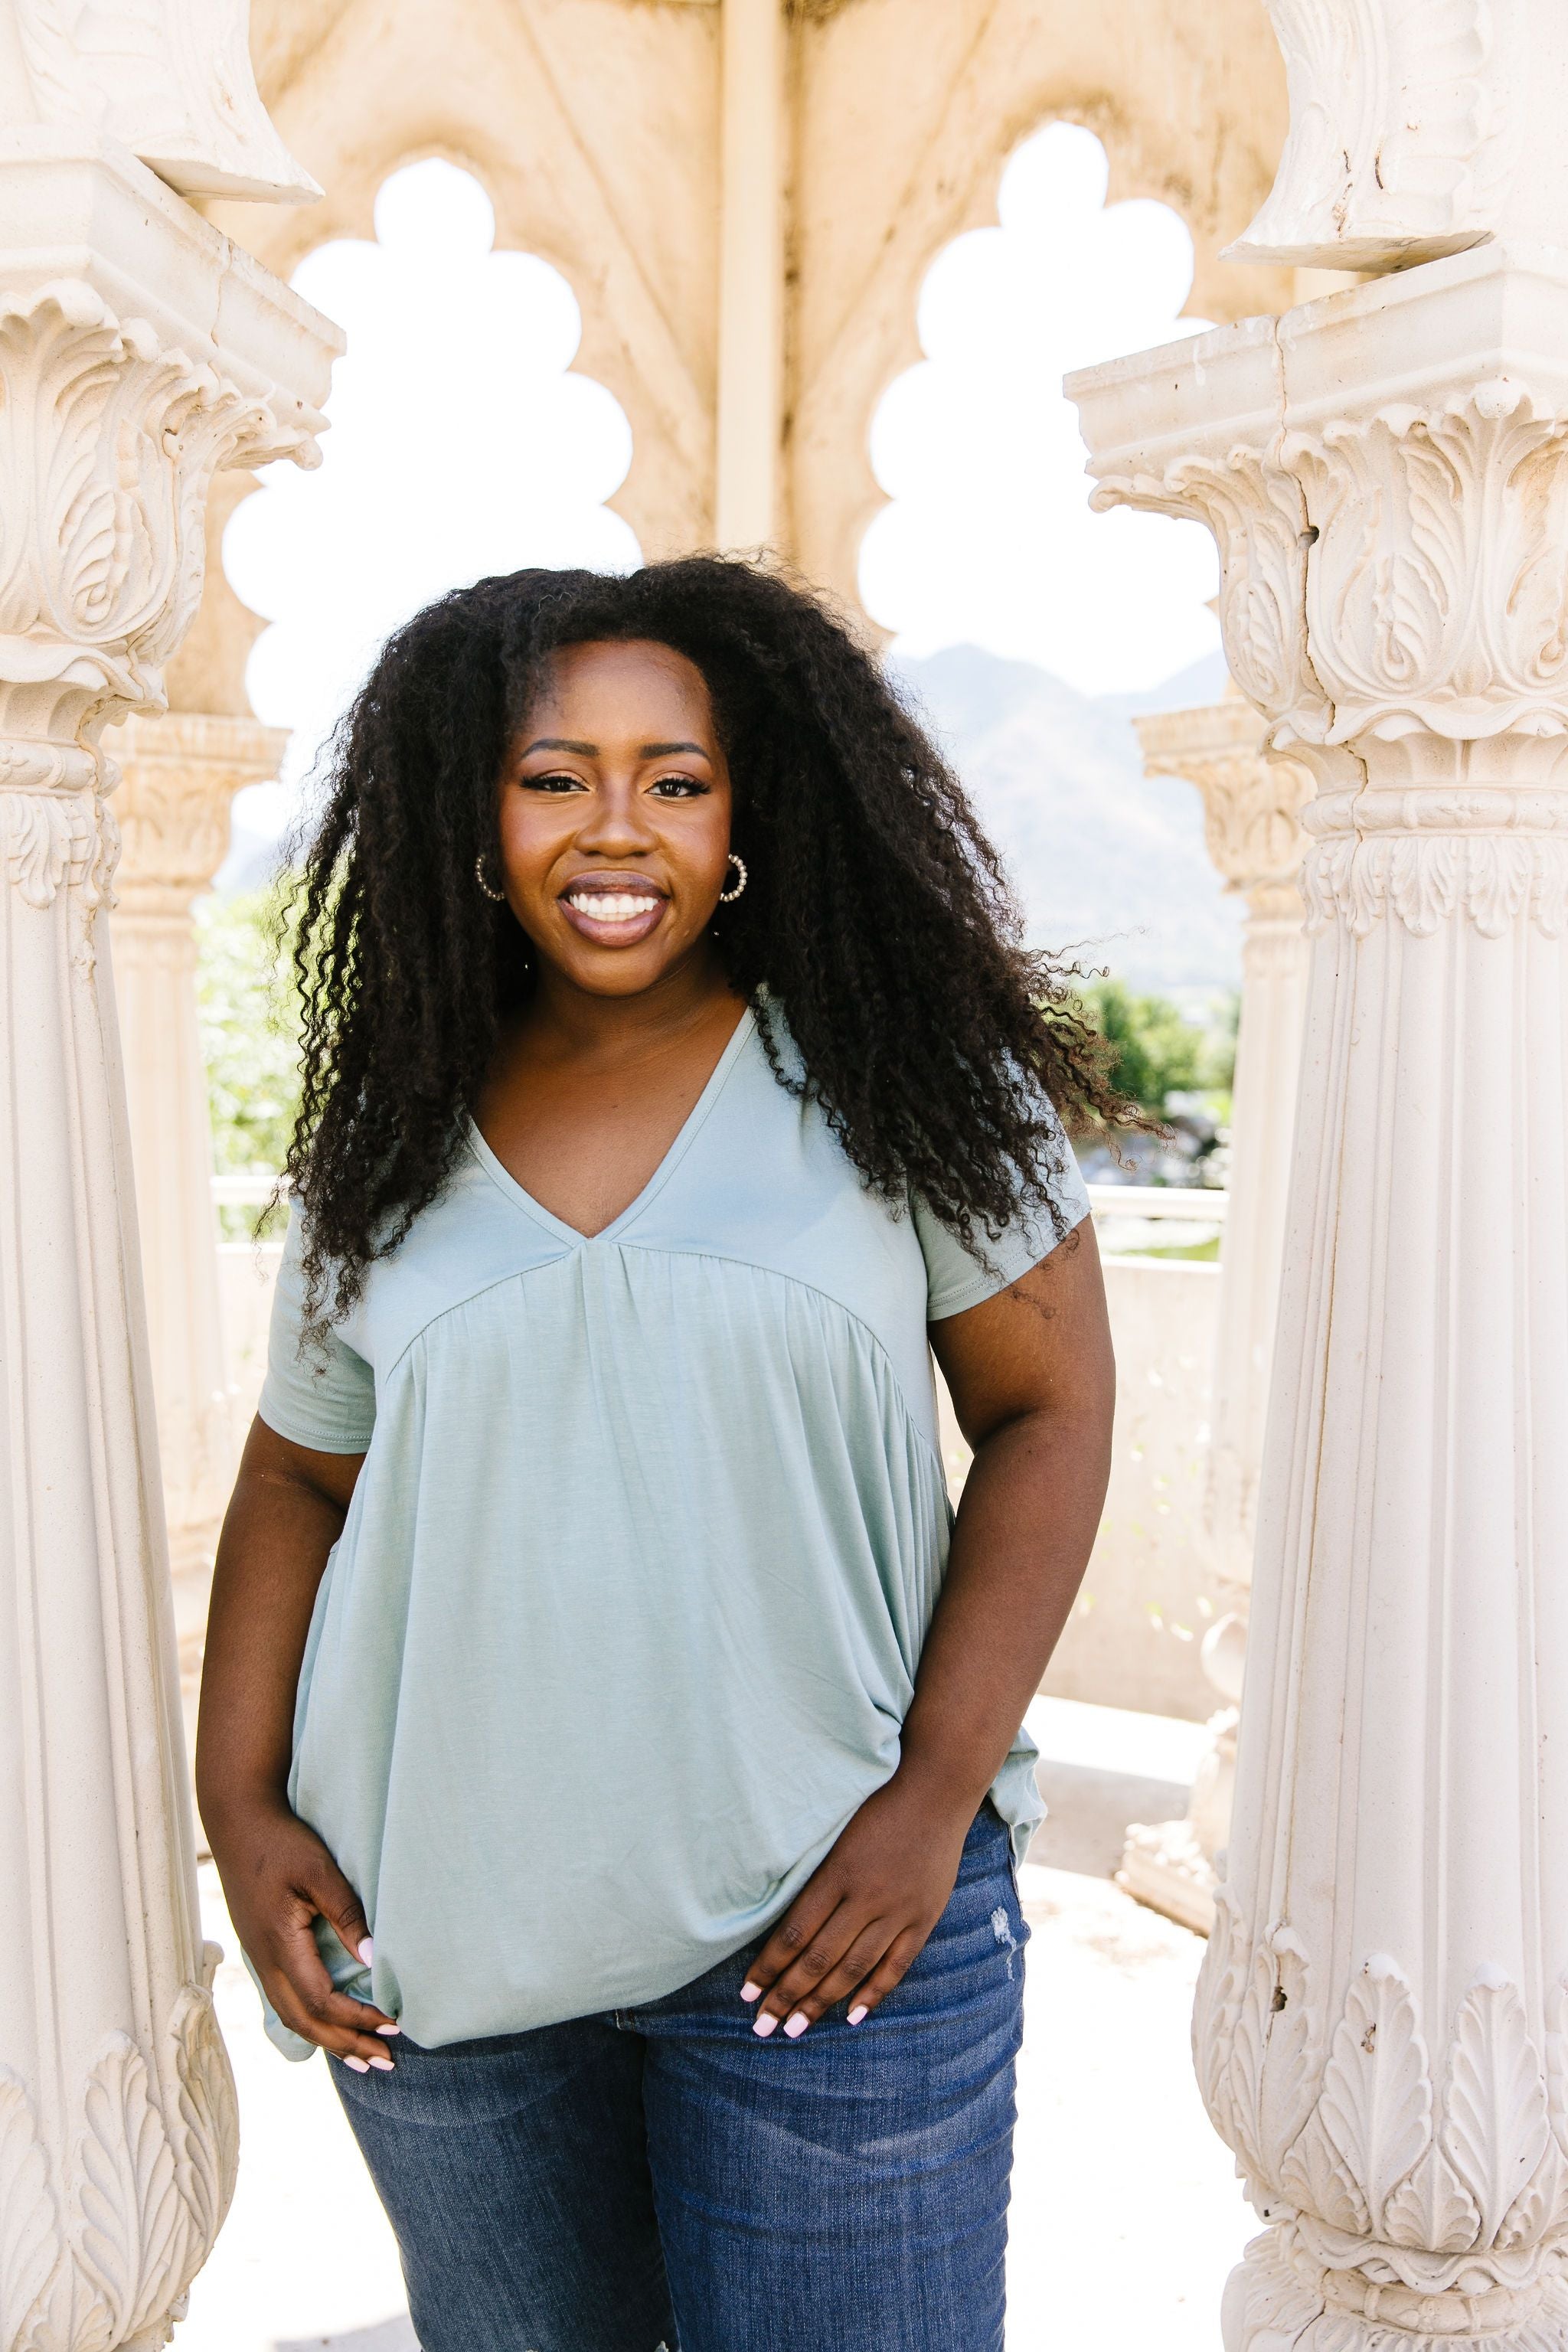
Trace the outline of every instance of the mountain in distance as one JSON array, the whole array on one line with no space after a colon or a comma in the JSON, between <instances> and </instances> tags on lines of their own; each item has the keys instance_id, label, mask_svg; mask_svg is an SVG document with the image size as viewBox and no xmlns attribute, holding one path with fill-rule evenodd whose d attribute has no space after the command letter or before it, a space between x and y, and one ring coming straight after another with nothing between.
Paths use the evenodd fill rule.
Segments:
<instances>
[{"instance_id":1,"label":"mountain in distance","mask_svg":"<svg viewBox=\"0 0 1568 2352\"><path fill-rule=\"evenodd\" d=\"M1220 698L1227 675L1218 652L1145 693L1089 698L1037 666L962 645L920 659L894 656L892 667L959 773L1007 869L1033 943L1058 951L1078 949L1081 963L1106 967L1135 988L1182 993L1237 984L1243 907L1224 889L1204 845L1201 796L1180 778L1146 778L1131 719L1142 713L1211 704Z\"/></svg>"}]
</instances>

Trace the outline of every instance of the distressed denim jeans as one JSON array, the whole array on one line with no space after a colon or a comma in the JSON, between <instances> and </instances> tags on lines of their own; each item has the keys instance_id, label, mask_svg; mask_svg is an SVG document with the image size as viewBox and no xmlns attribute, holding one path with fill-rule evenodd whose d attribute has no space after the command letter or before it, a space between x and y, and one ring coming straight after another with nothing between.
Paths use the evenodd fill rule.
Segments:
<instances>
[{"instance_id":1,"label":"distressed denim jeans","mask_svg":"<svg viewBox=\"0 0 1568 2352\"><path fill-rule=\"evenodd\" d=\"M1005 1828L988 1802L970 1831L954 1894L925 1948L898 1989L856 2029L836 2010L796 2042L755 2036L739 1990L756 1944L663 2000L513 2035L428 2050L400 2040L393 2074L331 2070L399 2242L413 2320L424 2352L1002 2352L1007 2208L1026 1937Z\"/></svg>"}]
</instances>

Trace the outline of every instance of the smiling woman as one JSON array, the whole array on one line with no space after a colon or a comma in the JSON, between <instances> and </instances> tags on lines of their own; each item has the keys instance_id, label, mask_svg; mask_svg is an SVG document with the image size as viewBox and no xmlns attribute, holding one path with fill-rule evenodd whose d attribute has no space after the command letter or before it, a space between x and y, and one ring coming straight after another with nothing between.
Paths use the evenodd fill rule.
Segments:
<instances>
[{"instance_id":1,"label":"smiling woman","mask_svg":"<svg viewBox=\"0 0 1568 2352\"><path fill-rule=\"evenodd\" d=\"M417 615L385 647L343 732L300 910L306 1075L268 1378L218 1555L197 1774L209 1837L277 2041L297 2057L324 2047L399 2241L425 2352L773 2352L781 2341L858 2352L997 2352L1024 1922L1011 1871L1040 1812L1023 1717L1082 1575L1104 1491L1113 1381L1092 1227L1057 1105L1079 1124L1118 1111L1063 975L1023 947L968 804L871 658L811 596L752 565L696 558L616 578L535 572L482 582ZM932 1348L975 1455L954 1526L936 1441Z\"/></svg>"}]
</instances>

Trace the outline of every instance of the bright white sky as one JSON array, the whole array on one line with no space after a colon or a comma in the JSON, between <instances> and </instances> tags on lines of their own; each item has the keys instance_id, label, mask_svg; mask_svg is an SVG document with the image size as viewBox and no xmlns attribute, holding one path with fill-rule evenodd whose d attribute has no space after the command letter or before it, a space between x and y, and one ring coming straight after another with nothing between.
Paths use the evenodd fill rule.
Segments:
<instances>
[{"instance_id":1,"label":"bright white sky","mask_svg":"<svg viewBox=\"0 0 1568 2352\"><path fill-rule=\"evenodd\" d=\"M252 653L247 682L259 718L296 730L280 786L251 787L236 814L250 828L269 833L288 818L300 779L386 632L426 601L482 573L536 563L629 568L640 559L632 530L605 507L632 460L627 419L606 388L570 370L582 331L577 301L561 274L537 257L493 251L494 213L473 176L432 159L393 174L375 205L376 242L336 240L308 256L293 283L348 331L349 354L336 368L321 468L273 466L228 525L225 568L243 600L271 623ZM1155 685L1215 646L1213 544L1200 527L1123 512L1090 513L1074 413L1058 392L1063 371L1194 331L1179 315L1192 278L1192 241L1175 214L1149 201L1105 207L1105 151L1088 131L1055 124L1018 148L1001 180L998 226L961 236L936 259L921 289L919 325L925 359L889 387L872 425L872 461L892 502L870 526L860 575L868 607L911 656L963 641L1039 664L1089 694Z\"/></svg>"},{"instance_id":2,"label":"bright white sky","mask_svg":"<svg viewBox=\"0 0 1568 2352\"><path fill-rule=\"evenodd\" d=\"M868 612L897 634L896 649L918 656L963 641L1041 666L1089 695L1149 688L1218 646L1218 626L1206 605L1218 585L1214 542L1203 526L1120 509L1093 513L1076 412L1059 392L1067 371L1176 339L1209 323L1180 316L1194 275L1192 237L1173 210L1146 199L1106 206L1106 151L1089 130L1057 123L1017 148L1000 181L997 225L959 236L936 258L922 285L917 325L925 359L895 380L871 424L871 455L878 480L893 502L872 520L863 546L859 583Z\"/></svg>"}]
</instances>

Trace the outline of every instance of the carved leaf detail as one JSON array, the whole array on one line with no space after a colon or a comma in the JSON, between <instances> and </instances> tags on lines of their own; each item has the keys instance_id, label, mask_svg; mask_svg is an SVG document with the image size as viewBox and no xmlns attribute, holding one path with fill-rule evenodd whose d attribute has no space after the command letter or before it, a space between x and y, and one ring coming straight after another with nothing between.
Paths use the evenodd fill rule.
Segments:
<instances>
[{"instance_id":1,"label":"carved leaf detail","mask_svg":"<svg viewBox=\"0 0 1568 2352\"><path fill-rule=\"evenodd\" d=\"M89 2080L79 2157L80 2263L110 2315L116 2344L165 2315L185 2281L190 2223L177 2184L174 2159L163 2120L153 2098L145 2061L128 2035L111 2035Z\"/></svg>"},{"instance_id":2,"label":"carved leaf detail","mask_svg":"<svg viewBox=\"0 0 1568 2352\"><path fill-rule=\"evenodd\" d=\"M1405 1979L1391 1958L1374 1955L1349 1988L1344 2013L1332 2040L1318 2112L1327 2134L1354 2177L1374 2232L1381 2234L1385 2202L1420 2158L1430 2138L1433 2099L1426 2049L1417 2028L1414 2001Z\"/></svg>"},{"instance_id":3,"label":"carved leaf detail","mask_svg":"<svg viewBox=\"0 0 1568 2352\"><path fill-rule=\"evenodd\" d=\"M1384 2236L1395 2245L1450 2252L1463 2252L1476 2245L1480 2228L1479 2209L1436 2142L1384 2208Z\"/></svg>"},{"instance_id":4,"label":"carved leaf detail","mask_svg":"<svg viewBox=\"0 0 1568 2352\"><path fill-rule=\"evenodd\" d=\"M96 845L94 828L82 796L0 790L0 848L11 881L27 904L41 910L50 905L68 876L79 879L88 871Z\"/></svg>"},{"instance_id":5,"label":"carved leaf detail","mask_svg":"<svg viewBox=\"0 0 1568 2352\"><path fill-rule=\"evenodd\" d=\"M1225 2104L1231 2124L1230 2137L1241 2172L1251 2186L1261 2189L1266 2179L1259 2116L1274 1990L1272 1959L1265 1944L1252 1955L1247 1986L1235 2021L1226 2067Z\"/></svg>"},{"instance_id":6,"label":"carved leaf detail","mask_svg":"<svg viewBox=\"0 0 1568 2352\"><path fill-rule=\"evenodd\" d=\"M1545 2151L1548 2131L1546 2089L1539 2057L1530 2039L1518 1989L1499 1972L1489 1970L1479 1976L1459 2005L1450 2053L1442 2134L1443 2147L1474 2197L1480 2213L1482 2244L1491 2243L1511 2205L1532 2177Z\"/></svg>"},{"instance_id":7,"label":"carved leaf detail","mask_svg":"<svg viewBox=\"0 0 1568 2352\"><path fill-rule=\"evenodd\" d=\"M1561 840L1479 832L1468 835L1385 835L1364 839L1339 834L1313 845L1302 870L1308 931L1317 933L1342 919L1354 937L1363 938L1390 915L1417 937L1428 937L1458 912L1468 917L1484 938L1499 938L1525 915L1549 938L1561 937L1568 921L1568 845Z\"/></svg>"},{"instance_id":8,"label":"carved leaf detail","mask_svg":"<svg viewBox=\"0 0 1568 2352\"><path fill-rule=\"evenodd\" d=\"M1257 2136L1264 2179L1278 2179L1287 2153L1306 2122L1316 2095L1321 2063L1321 2021L1309 1998L1309 1976L1303 1949L1290 1929L1278 1925L1268 1940L1273 1965L1267 2049L1258 2094Z\"/></svg>"},{"instance_id":9,"label":"carved leaf detail","mask_svg":"<svg viewBox=\"0 0 1568 2352\"><path fill-rule=\"evenodd\" d=\"M1546 2005L1545 2056L1550 2124L1560 2149L1568 2155L1568 1981L1561 1980L1551 1988Z\"/></svg>"},{"instance_id":10,"label":"carved leaf detail","mask_svg":"<svg viewBox=\"0 0 1568 2352\"><path fill-rule=\"evenodd\" d=\"M1257 2199L1274 2193L1283 2156L1307 2117L1314 2094L1320 2037L1316 2017L1308 2000L1304 1957L1291 1930L1280 1923L1247 1959L1244 1942L1238 1948L1238 1966L1247 1970L1242 1995L1231 2007L1226 2029L1215 2036L1205 2019L1198 2046L1212 2111L1226 2119L1217 2125L1237 2152L1238 2166Z\"/></svg>"},{"instance_id":11,"label":"carved leaf detail","mask_svg":"<svg viewBox=\"0 0 1568 2352\"><path fill-rule=\"evenodd\" d=\"M1289 2200L1352 2237L1365 2237L1369 2231L1369 2213L1358 2182L1326 2131L1321 2111L1315 2111L1292 2146L1280 2169L1280 2186Z\"/></svg>"},{"instance_id":12,"label":"carved leaf detail","mask_svg":"<svg viewBox=\"0 0 1568 2352\"><path fill-rule=\"evenodd\" d=\"M12 2070L0 2064L0 2346L21 2345L25 2323L47 2288L56 2265L57 2207L49 2179L47 2154L37 2133L32 2107L25 2084Z\"/></svg>"},{"instance_id":13,"label":"carved leaf detail","mask_svg":"<svg viewBox=\"0 0 1568 2352\"><path fill-rule=\"evenodd\" d=\"M1313 2352L1366 2352L1364 2337L1360 2346L1330 2346L1314 2326L1324 2310L1321 2297L1289 2261L1290 2232L1272 2230L1247 2243L1244 2262L1232 2271L1224 2290L1221 2318L1222 2343L1251 2352L1298 2352L1309 2345Z\"/></svg>"},{"instance_id":14,"label":"carved leaf detail","mask_svg":"<svg viewBox=\"0 0 1568 2352\"><path fill-rule=\"evenodd\" d=\"M1554 2140L1548 2135L1544 2153L1535 2172L1501 2221L1495 2242L1500 2251L1539 2246L1560 2222L1568 2172Z\"/></svg>"},{"instance_id":15,"label":"carved leaf detail","mask_svg":"<svg viewBox=\"0 0 1568 2352\"><path fill-rule=\"evenodd\" d=\"M1229 2078L1230 2051L1247 1979L1249 1953L1247 1925L1227 1888L1222 1884L1215 1895L1215 1923L1205 1948L1195 1992L1193 2025L1194 2061L1202 2096L1215 2128L1230 2146L1235 2144Z\"/></svg>"},{"instance_id":16,"label":"carved leaf detail","mask_svg":"<svg viewBox=\"0 0 1568 2352\"><path fill-rule=\"evenodd\" d=\"M196 1987L186 1987L175 2011L180 2124L176 2136L178 2185L192 2219L195 2255L202 2259L216 2239L234 2191L238 2162L239 2120L232 2071L216 2023L210 1995Z\"/></svg>"},{"instance_id":17,"label":"carved leaf detail","mask_svg":"<svg viewBox=\"0 0 1568 2352\"><path fill-rule=\"evenodd\" d=\"M4 419L8 494L0 507L0 633L26 641L29 678L79 681L84 704L147 705L160 699L159 670L188 623L200 593L205 556L203 505L216 467L284 454L310 456L310 435L175 348L164 348L145 320L118 319L86 282L63 278L30 291L0 295L0 419ZM36 21L43 25L52 10L37 0Z\"/></svg>"}]
</instances>

